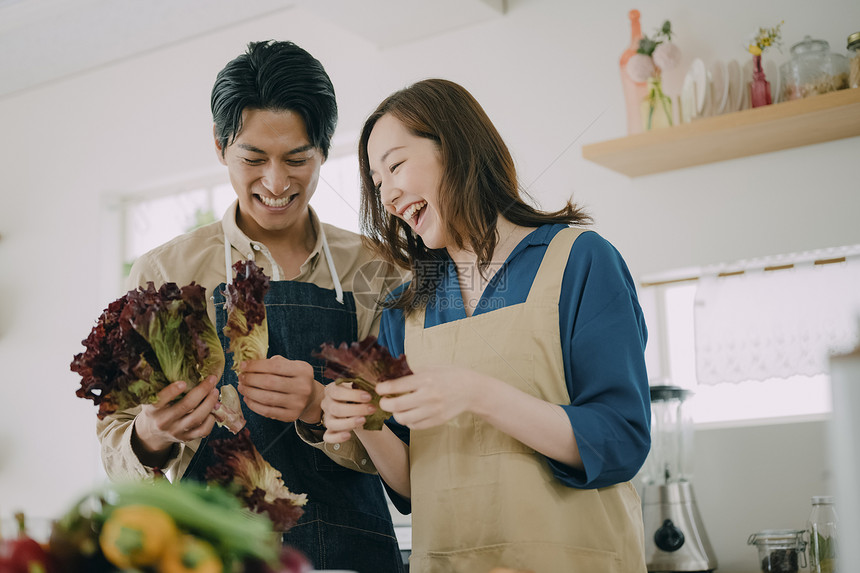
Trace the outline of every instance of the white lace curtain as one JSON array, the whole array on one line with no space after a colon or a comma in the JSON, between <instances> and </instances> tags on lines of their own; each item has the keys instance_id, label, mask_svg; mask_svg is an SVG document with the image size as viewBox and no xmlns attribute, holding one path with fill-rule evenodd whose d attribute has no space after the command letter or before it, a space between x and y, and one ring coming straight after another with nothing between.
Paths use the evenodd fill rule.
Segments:
<instances>
[{"instance_id":1,"label":"white lace curtain","mask_svg":"<svg viewBox=\"0 0 860 573\"><path fill-rule=\"evenodd\" d=\"M695 301L695 337L697 378L700 385L827 373L829 354L848 351L860 341L860 245L848 247L739 263L730 267L712 268L700 276Z\"/></svg>"}]
</instances>

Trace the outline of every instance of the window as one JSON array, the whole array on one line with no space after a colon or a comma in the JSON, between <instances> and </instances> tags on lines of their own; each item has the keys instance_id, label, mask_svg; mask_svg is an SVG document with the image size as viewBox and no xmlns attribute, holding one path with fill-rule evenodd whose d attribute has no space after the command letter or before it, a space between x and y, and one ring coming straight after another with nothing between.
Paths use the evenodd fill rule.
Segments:
<instances>
[{"instance_id":1,"label":"window","mask_svg":"<svg viewBox=\"0 0 860 573\"><path fill-rule=\"evenodd\" d=\"M832 409L829 377L826 371L826 354L851 348L860 338L857 322L860 316L860 263L857 246L840 249L782 257L777 261L752 261L710 269L684 270L647 279L639 292L650 330L648 364L653 384L672 384L694 391L684 408L697 424L746 423L783 417L828 415Z\"/></svg>"}]
</instances>

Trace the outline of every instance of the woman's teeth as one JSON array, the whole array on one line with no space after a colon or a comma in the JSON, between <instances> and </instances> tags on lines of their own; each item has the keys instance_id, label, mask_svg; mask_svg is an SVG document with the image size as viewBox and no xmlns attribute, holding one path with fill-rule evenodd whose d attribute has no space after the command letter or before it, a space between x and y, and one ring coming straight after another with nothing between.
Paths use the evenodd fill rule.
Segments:
<instances>
[{"instance_id":1,"label":"woman's teeth","mask_svg":"<svg viewBox=\"0 0 860 573\"><path fill-rule=\"evenodd\" d=\"M267 206L277 208L286 206L291 200L294 196L286 196L276 199L274 199L262 196L258 196L261 202Z\"/></svg>"},{"instance_id":2,"label":"woman's teeth","mask_svg":"<svg viewBox=\"0 0 860 573\"><path fill-rule=\"evenodd\" d=\"M427 201L420 201L409 206L404 212L402 216L407 221L411 220L418 211L427 205Z\"/></svg>"}]
</instances>

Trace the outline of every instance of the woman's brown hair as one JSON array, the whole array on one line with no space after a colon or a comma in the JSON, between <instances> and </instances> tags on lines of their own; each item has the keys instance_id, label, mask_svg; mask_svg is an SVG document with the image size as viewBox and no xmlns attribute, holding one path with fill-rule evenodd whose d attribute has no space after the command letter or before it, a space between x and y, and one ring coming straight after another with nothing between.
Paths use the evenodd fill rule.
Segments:
<instances>
[{"instance_id":1,"label":"woman's brown hair","mask_svg":"<svg viewBox=\"0 0 860 573\"><path fill-rule=\"evenodd\" d=\"M475 98L462 86L444 79L426 79L396 92L384 100L365 122L360 136L358 152L361 183L361 228L372 246L384 259L412 272L412 281L397 299L384 302L385 306L401 309L406 315L427 305L432 298L439 280L443 276L445 263L444 250L429 250L404 221L387 213L371 177L366 145L376 122L388 113L399 121L414 135L429 139L435 143L443 170L438 195L440 214L447 234L458 248L465 248L477 254L479 269L484 270L488 266L497 243L496 223L500 214L516 225L536 227L549 223L588 224L592 220L581 208L569 201L560 211L541 212L524 201L512 156L497 130Z\"/></svg>"}]
</instances>

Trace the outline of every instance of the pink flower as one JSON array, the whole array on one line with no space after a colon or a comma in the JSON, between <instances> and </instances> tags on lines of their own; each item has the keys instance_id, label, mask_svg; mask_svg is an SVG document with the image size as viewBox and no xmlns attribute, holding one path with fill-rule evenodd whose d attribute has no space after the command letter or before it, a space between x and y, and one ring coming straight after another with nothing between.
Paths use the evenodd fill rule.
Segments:
<instances>
[{"instance_id":1,"label":"pink flower","mask_svg":"<svg viewBox=\"0 0 860 573\"><path fill-rule=\"evenodd\" d=\"M657 45L652 55L654 64L662 70L670 70L674 68L679 64L681 57L681 50L673 43L662 43Z\"/></svg>"},{"instance_id":2,"label":"pink flower","mask_svg":"<svg viewBox=\"0 0 860 573\"><path fill-rule=\"evenodd\" d=\"M644 54L636 53L628 61L626 68L627 73L635 82L640 83L647 81L647 79L655 74L656 70L652 58Z\"/></svg>"}]
</instances>

